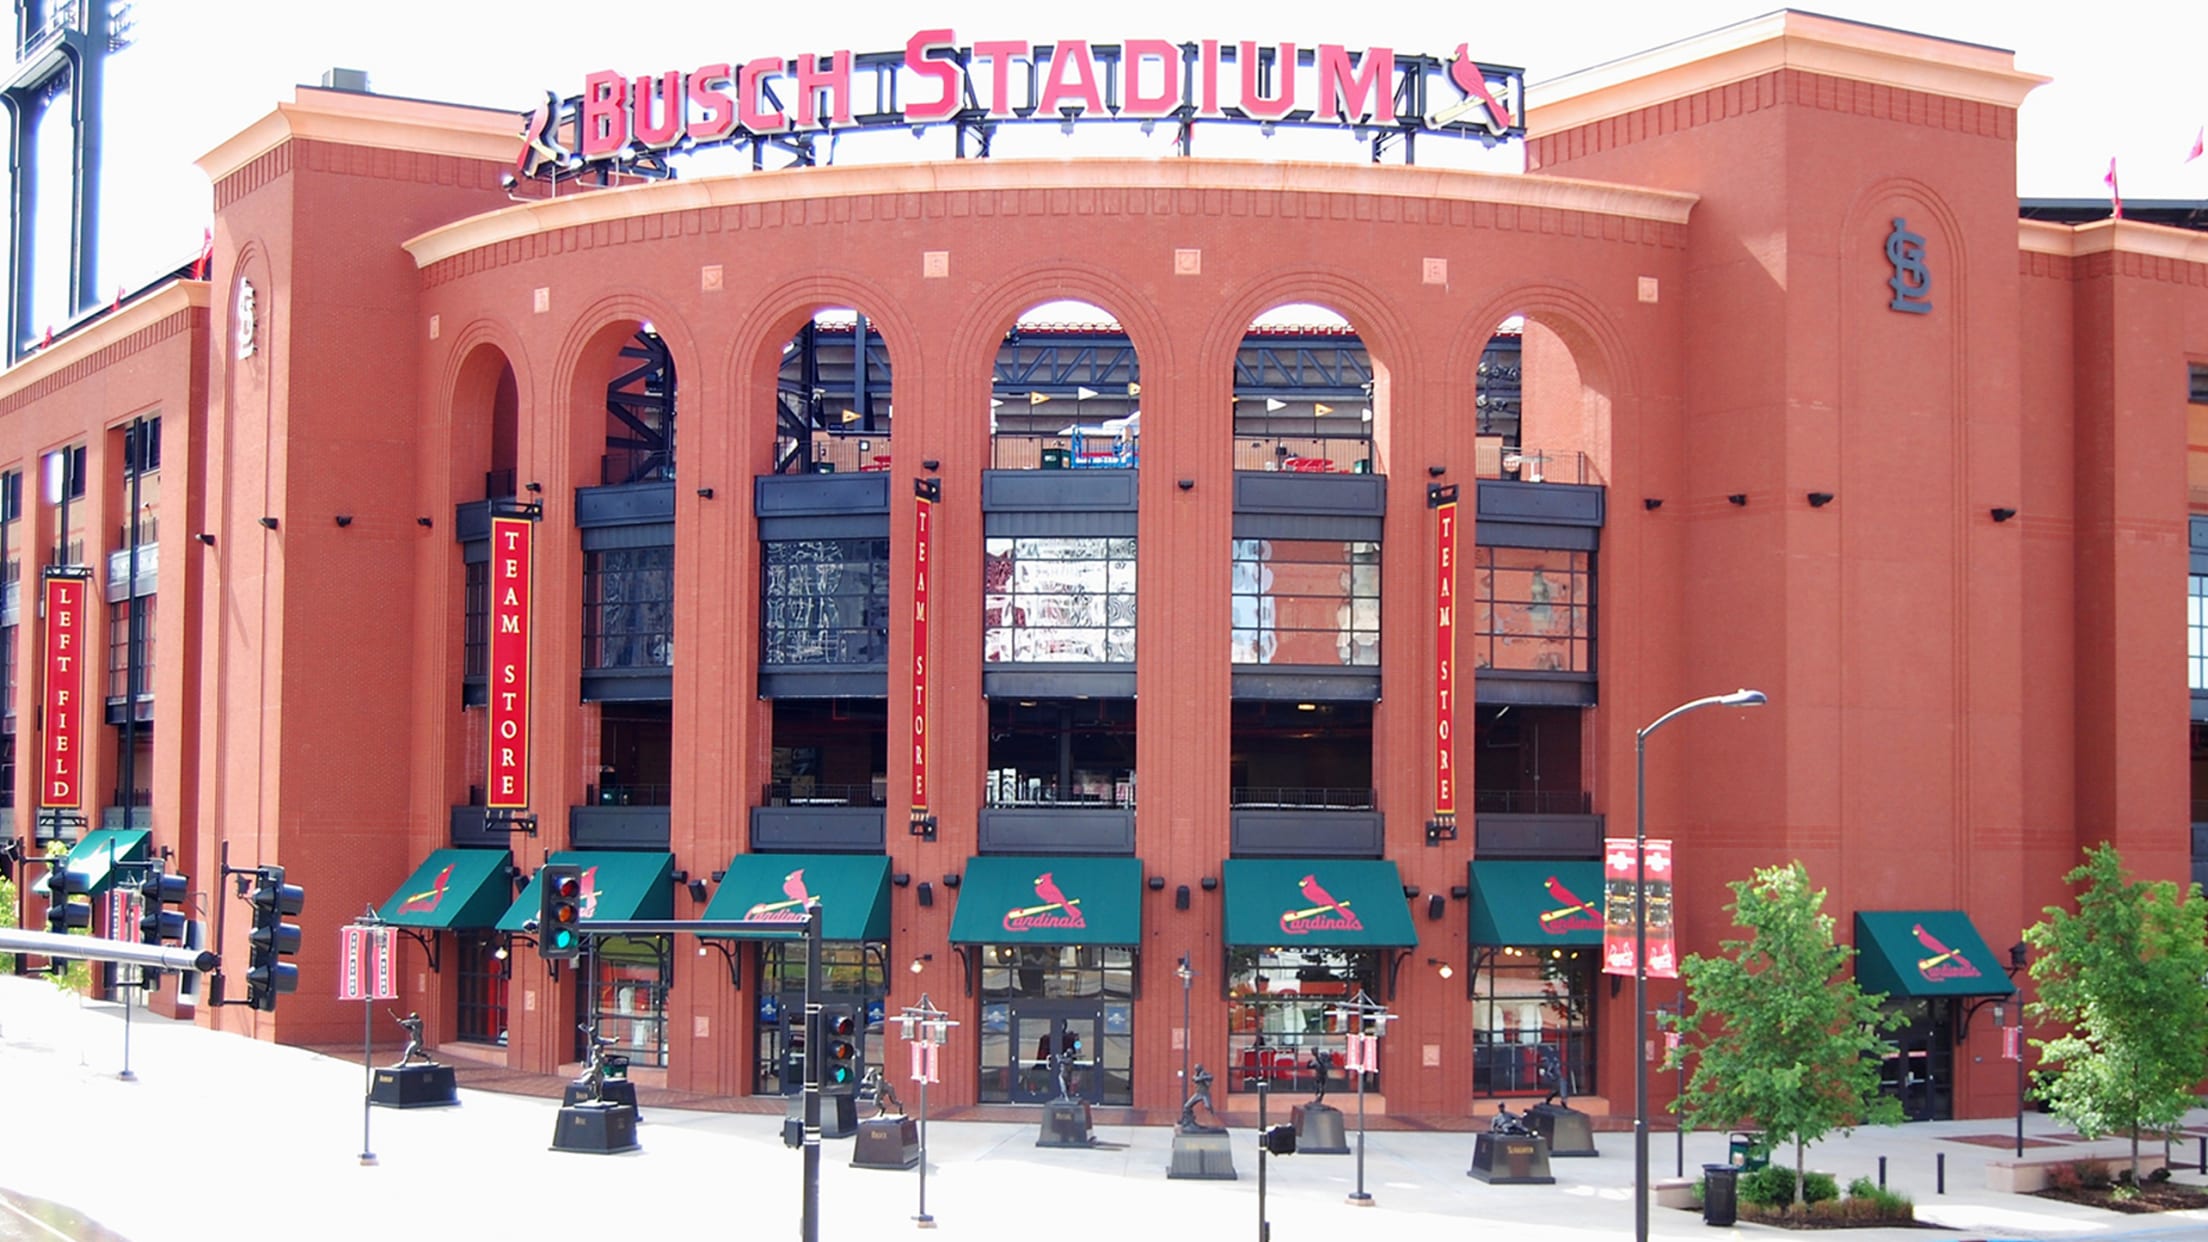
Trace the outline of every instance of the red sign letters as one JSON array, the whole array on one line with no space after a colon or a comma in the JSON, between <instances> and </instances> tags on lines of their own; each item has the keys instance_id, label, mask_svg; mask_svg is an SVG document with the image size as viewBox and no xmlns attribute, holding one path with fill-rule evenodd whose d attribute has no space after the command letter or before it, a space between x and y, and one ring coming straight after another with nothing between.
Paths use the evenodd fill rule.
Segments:
<instances>
[{"instance_id":1,"label":"red sign letters","mask_svg":"<svg viewBox=\"0 0 2208 1242\"><path fill-rule=\"evenodd\" d=\"M529 698L533 520L517 517L492 518L489 626L490 676L487 808L496 809L526 809L530 804L530 727Z\"/></svg>"}]
</instances>

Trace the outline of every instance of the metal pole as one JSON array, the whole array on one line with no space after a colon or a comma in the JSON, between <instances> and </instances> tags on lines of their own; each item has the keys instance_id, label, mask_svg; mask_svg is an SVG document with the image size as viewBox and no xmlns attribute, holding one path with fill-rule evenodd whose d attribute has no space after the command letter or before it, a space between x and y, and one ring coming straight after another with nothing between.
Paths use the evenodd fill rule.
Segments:
<instances>
[{"instance_id":1,"label":"metal pole","mask_svg":"<svg viewBox=\"0 0 2208 1242\"><path fill-rule=\"evenodd\" d=\"M926 1206L927 1148L928 1078L924 1071L920 1076L919 1093L919 1150L918 1213L914 1218L918 1228L932 1228L935 1223ZM928 1053L923 1051L923 1067L928 1057Z\"/></svg>"},{"instance_id":2,"label":"metal pole","mask_svg":"<svg viewBox=\"0 0 2208 1242\"><path fill-rule=\"evenodd\" d=\"M1191 1090L1190 1061L1192 1041L1191 1018L1191 992L1194 973L1188 954L1183 952L1177 971L1183 987L1184 1005L1182 1033L1183 1053L1181 1072L1181 1090L1185 1099Z\"/></svg>"},{"instance_id":3,"label":"metal pole","mask_svg":"<svg viewBox=\"0 0 2208 1242\"><path fill-rule=\"evenodd\" d=\"M132 990L129 982L121 982L116 986L122 994L124 1010L122 1066L117 1076L119 1081L134 1083L137 1079L130 1066L132 1014ZM122 972L117 969L116 974L120 977Z\"/></svg>"},{"instance_id":4,"label":"metal pole","mask_svg":"<svg viewBox=\"0 0 2208 1242\"><path fill-rule=\"evenodd\" d=\"M802 1173L801 1242L819 1242L819 1200L821 1117L819 1069L822 1059L819 1043L819 1000L822 966L822 946L819 903L816 897L807 906L804 1008L806 1025L805 1066L802 1105Z\"/></svg>"},{"instance_id":5,"label":"metal pole","mask_svg":"<svg viewBox=\"0 0 2208 1242\"><path fill-rule=\"evenodd\" d=\"M1267 1161L1268 1150L1266 1146L1268 1082L1262 1074L1256 1081L1258 1101L1258 1136L1259 1140L1258 1163L1258 1242L1269 1242L1269 1223L1266 1218Z\"/></svg>"},{"instance_id":6,"label":"metal pole","mask_svg":"<svg viewBox=\"0 0 2208 1242\"><path fill-rule=\"evenodd\" d=\"M372 1110L373 1078L372 1055L372 1000L363 997L363 1058L364 1080L363 1109L363 1139L359 1161L362 1166L373 1166L378 1164L378 1160L372 1148L370 1133ZM363 991L374 991L370 988Z\"/></svg>"},{"instance_id":7,"label":"metal pole","mask_svg":"<svg viewBox=\"0 0 2208 1242\"><path fill-rule=\"evenodd\" d=\"M1647 1000L1645 850L1646 839L1645 748L1648 732L1657 726L1651 725L1636 735L1635 897L1634 902L1635 939L1634 1018L1631 1051L1634 1067L1635 1110L1634 1115L1634 1225L1636 1242L1647 1242L1649 1235L1648 1190L1648 1077L1645 1053L1642 1043L1647 1020Z\"/></svg>"},{"instance_id":8,"label":"metal pole","mask_svg":"<svg viewBox=\"0 0 2208 1242\"><path fill-rule=\"evenodd\" d=\"M1366 1082L1369 1070L1361 1068L1355 1071L1357 1078L1358 1123L1358 1140L1356 1170L1356 1189L1349 1198L1352 1204L1362 1206L1372 1206L1372 1198L1365 1189L1366 1121ZM1353 1038L1361 1033L1361 1029L1352 1033Z\"/></svg>"},{"instance_id":9,"label":"metal pole","mask_svg":"<svg viewBox=\"0 0 2208 1242\"><path fill-rule=\"evenodd\" d=\"M2020 1018L2017 1028L2016 1088L2017 1110L2015 1139L2017 1157L2022 1158L2024 1151L2025 1076L2021 1005L2020 1001ZM2204 1166L2208 1166L2208 1161L2204 1161Z\"/></svg>"}]
</instances>

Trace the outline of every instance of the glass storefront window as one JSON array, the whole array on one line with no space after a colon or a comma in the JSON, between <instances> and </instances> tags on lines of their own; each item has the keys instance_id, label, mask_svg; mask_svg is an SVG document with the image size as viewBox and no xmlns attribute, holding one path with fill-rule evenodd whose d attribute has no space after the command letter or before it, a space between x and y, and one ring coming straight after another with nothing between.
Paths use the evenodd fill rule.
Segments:
<instances>
[{"instance_id":1,"label":"glass storefront window","mask_svg":"<svg viewBox=\"0 0 2208 1242\"><path fill-rule=\"evenodd\" d=\"M2189 686L2193 692L2208 691L2208 575L2189 575L2188 626Z\"/></svg>"},{"instance_id":2,"label":"glass storefront window","mask_svg":"<svg viewBox=\"0 0 2208 1242\"><path fill-rule=\"evenodd\" d=\"M1378 667L1380 627L1380 559L1378 542L1313 540L1239 539L1233 540L1231 661L1236 664Z\"/></svg>"},{"instance_id":3,"label":"glass storefront window","mask_svg":"<svg viewBox=\"0 0 2208 1242\"><path fill-rule=\"evenodd\" d=\"M1128 538L1072 537L1024 537L985 539L983 642L986 663L1132 663L1135 659L1136 607L1136 539Z\"/></svg>"},{"instance_id":4,"label":"glass storefront window","mask_svg":"<svg viewBox=\"0 0 2208 1242\"><path fill-rule=\"evenodd\" d=\"M593 1018L601 1036L610 1039L609 1052L629 1057L632 1066L643 1068L667 1067L666 1004L673 977L669 940L665 937L609 937L599 940Z\"/></svg>"},{"instance_id":5,"label":"glass storefront window","mask_svg":"<svg viewBox=\"0 0 2208 1242\"><path fill-rule=\"evenodd\" d=\"M1055 945L980 945L983 1002L978 1043L981 1103L1043 1103L1058 1097L1057 1079L1049 1058L1058 1053L1071 1061L1066 1070L1068 1090L1086 1101L1111 1105L1132 1105L1132 1077L1134 953L1126 947Z\"/></svg>"},{"instance_id":6,"label":"glass storefront window","mask_svg":"<svg viewBox=\"0 0 2208 1242\"><path fill-rule=\"evenodd\" d=\"M1313 1054L1323 1048L1334 1057L1330 1089L1354 1089L1355 1084L1341 1072L1342 1038L1351 1028L1333 1010L1362 991L1375 998L1380 992L1380 953L1370 950L1320 949L1235 949L1230 954L1228 1071L1221 1075L1230 1094L1254 1090L1257 1079L1267 1080L1270 1090L1315 1090L1316 1081ZM1380 1076L1374 1072L1366 1078L1367 1090L1379 1090ZM1381 1039L1380 1055L1385 1060L1387 1039Z\"/></svg>"},{"instance_id":7,"label":"glass storefront window","mask_svg":"<svg viewBox=\"0 0 2208 1242\"><path fill-rule=\"evenodd\" d=\"M763 544L762 663L771 666L822 664L882 664L888 660L889 590L889 541L885 539L772 540Z\"/></svg>"},{"instance_id":8,"label":"glass storefront window","mask_svg":"<svg viewBox=\"0 0 2208 1242\"><path fill-rule=\"evenodd\" d=\"M1544 1060L1562 1071L1570 1095L1589 1094L1596 1089L1591 1021L1598 950L1509 946L1494 950L1478 971L1474 1003L1474 1092L1480 1096L1543 1094L1552 1089L1544 1075Z\"/></svg>"},{"instance_id":9,"label":"glass storefront window","mask_svg":"<svg viewBox=\"0 0 2208 1242\"><path fill-rule=\"evenodd\" d=\"M1591 672L1592 608L1591 554L1581 551L1480 546L1474 549L1472 582L1473 606L1470 639L1475 667L1517 671Z\"/></svg>"},{"instance_id":10,"label":"glass storefront window","mask_svg":"<svg viewBox=\"0 0 2208 1242\"><path fill-rule=\"evenodd\" d=\"M803 1026L805 952L803 944L771 941L759 945L760 982L756 989L753 1092L760 1095L778 1095L802 1085L783 1081L783 1061L792 1028ZM902 1078L889 1074L880 1014L887 991L882 954L856 942L833 941L822 944L823 1000L864 1005L869 1018L861 1039L861 1053L866 1066L883 1066L892 1083L902 1089Z\"/></svg>"},{"instance_id":11,"label":"glass storefront window","mask_svg":"<svg viewBox=\"0 0 2208 1242\"><path fill-rule=\"evenodd\" d=\"M582 639L584 669L610 669L672 667L673 592L673 548L662 546L585 552Z\"/></svg>"},{"instance_id":12,"label":"glass storefront window","mask_svg":"<svg viewBox=\"0 0 2208 1242\"><path fill-rule=\"evenodd\" d=\"M507 1043L508 962L496 956L504 940L498 933L487 930L456 931L457 963L457 1036L458 1041L502 1045Z\"/></svg>"}]
</instances>

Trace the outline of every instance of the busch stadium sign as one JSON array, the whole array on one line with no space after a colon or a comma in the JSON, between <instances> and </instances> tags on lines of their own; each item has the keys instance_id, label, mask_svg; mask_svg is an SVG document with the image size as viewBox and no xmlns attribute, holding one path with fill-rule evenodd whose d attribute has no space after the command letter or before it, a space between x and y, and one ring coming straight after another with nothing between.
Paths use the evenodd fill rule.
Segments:
<instances>
[{"instance_id":1,"label":"busch stadium sign","mask_svg":"<svg viewBox=\"0 0 2208 1242\"><path fill-rule=\"evenodd\" d=\"M959 45L952 30L940 27L916 32L901 52L856 53L846 50L721 62L633 77L609 69L587 75L579 96L553 93L527 118L515 171L526 178L650 162L668 153L722 144L803 144L810 135L849 130L950 124L983 135L997 122L1131 121L1178 124L1183 154L1192 123L1217 120L1359 129L1379 144L1428 133L1493 142L1524 135L1524 71L1472 61L1465 44L1445 58L1345 45L1131 39L1121 43L988 41Z\"/></svg>"}]
</instances>

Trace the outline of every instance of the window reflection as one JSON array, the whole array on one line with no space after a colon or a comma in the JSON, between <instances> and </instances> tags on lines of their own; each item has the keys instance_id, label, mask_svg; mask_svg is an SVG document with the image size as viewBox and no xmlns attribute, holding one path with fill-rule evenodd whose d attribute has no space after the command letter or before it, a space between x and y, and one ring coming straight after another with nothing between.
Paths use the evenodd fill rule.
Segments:
<instances>
[{"instance_id":1,"label":"window reflection","mask_svg":"<svg viewBox=\"0 0 2208 1242\"><path fill-rule=\"evenodd\" d=\"M1379 660L1380 600L1379 543L1368 541L1238 539L1233 541L1232 582L1232 659L1233 663L1377 667Z\"/></svg>"},{"instance_id":2,"label":"window reflection","mask_svg":"<svg viewBox=\"0 0 2208 1242\"><path fill-rule=\"evenodd\" d=\"M1068 537L992 538L985 541L983 642L985 663L1132 663L1135 658L1136 596L1135 538Z\"/></svg>"}]
</instances>

